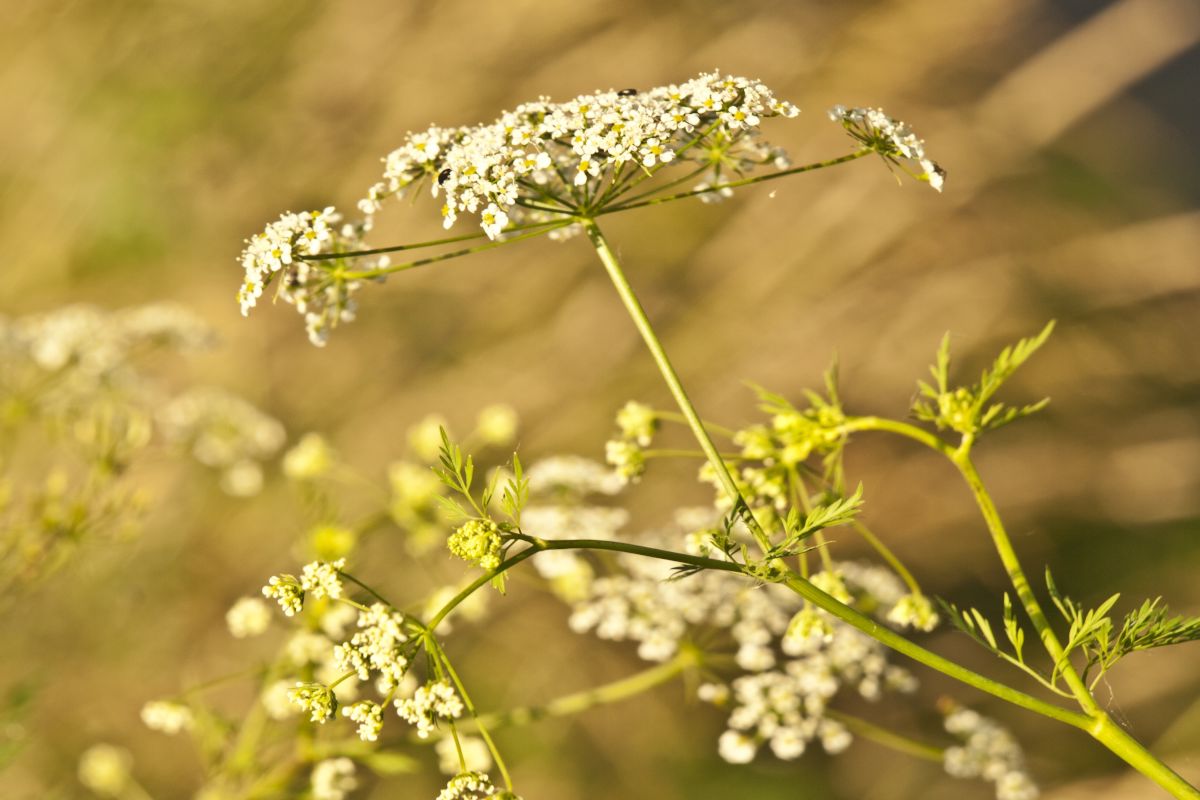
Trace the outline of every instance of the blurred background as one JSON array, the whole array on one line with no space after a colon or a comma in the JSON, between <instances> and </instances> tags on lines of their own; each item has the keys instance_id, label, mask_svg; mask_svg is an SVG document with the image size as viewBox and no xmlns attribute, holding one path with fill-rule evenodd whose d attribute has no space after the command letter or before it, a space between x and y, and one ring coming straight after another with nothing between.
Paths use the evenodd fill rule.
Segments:
<instances>
[{"instance_id":1,"label":"blurred background","mask_svg":"<svg viewBox=\"0 0 1200 800\"><path fill-rule=\"evenodd\" d=\"M478 122L529 98L676 82L713 68L761 79L805 113L765 128L800 163L846 153L849 141L823 114L830 104L877 105L911 124L949 174L945 194L894 180L872 159L743 191L723 204L678 203L612 218L606 225L702 414L735 426L756 418L748 379L790 397L813 385L836 352L850 411L903 416L944 330L952 331L959 377L972 377L1001 346L1058 318L1055 337L1005 390L1018 403L1051 395L1047 412L989 437L976 452L1031 576L1052 564L1060 588L1087 604L1120 590L1128 603L1162 594L1178 612L1200 613L1200 208L1199 5L1189 0L977 0L973 2L725 2L417 3L287 0L60 0L9 4L0 23L0 88L9 121L0 128L0 236L5 248L0 313L18 316L81 301L112 308L166 299L182 302L218 327L224 344L185 369L240 393L283 421L292 435L321 430L364 473L377 474L404 449L406 429L431 411L465 432L482 404L504 401L520 411L523 459L568 452L601 457L615 409L631 397L668 408L669 397L586 243L537 241L407 274L362 292L360 318L314 349L292 308L265 305L243 320L236 306L241 242L286 209L352 205L381 171L380 159L411 129ZM5 733L22 748L4 774L4 797L84 796L74 776L79 753L97 740L128 746L139 778L155 797L189 797L203 777L186 741L148 732L137 718L142 702L249 663L254 650L227 638L223 611L274 572L296 568L292 544L306 522L289 493L271 483L260 497L238 501L197 479L167 486L142 538L90 550L3 614L0 689L32 692L29 708ZM635 702L501 734L525 797L552 800L624 798L990 798L991 785L953 781L938 769L860 741L840 757L726 766L714 754L724 715L683 702L676 684ZM940 597L995 607L1003 576L969 494L949 465L905 442L864 437L850 449L850 467L866 484L868 519ZM517 588L485 627L449 641L485 709L545 699L641 669L632 648L570 634L560 604ZM1151 798L1157 790L1084 736L919 671L921 711L893 699L870 713L936 740L935 699L946 693L1006 722L1024 743L1047 798ZM1200 780L1200 644L1132 656L1109 675L1112 712L1191 780ZM630 497L640 521L710 497L688 464L657 464ZM385 212L393 241L419 240L439 230L435 206L423 199ZM1021 679L956 633L932 634L928 646L1019 684ZM383 543L364 573L400 595L409 579L400 551ZM370 786L356 796L434 796L441 781L432 773Z\"/></svg>"}]
</instances>

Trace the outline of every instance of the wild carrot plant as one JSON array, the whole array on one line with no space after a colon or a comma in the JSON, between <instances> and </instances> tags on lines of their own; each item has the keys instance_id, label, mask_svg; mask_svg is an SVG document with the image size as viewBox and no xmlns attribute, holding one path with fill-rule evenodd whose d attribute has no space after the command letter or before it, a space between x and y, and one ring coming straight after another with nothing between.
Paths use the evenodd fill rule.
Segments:
<instances>
[{"instance_id":1,"label":"wild carrot plant","mask_svg":"<svg viewBox=\"0 0 1200 800\"><path fill-rule=\"evenodd\" d=\"M861 414L844 406L834 368L821 389L795 399L758 389L763 421L737 430L705 420L694 406L602 225L607 216L676 201L726 199L736 190L877 156L892 171L942 191L945 175L910 128L877 109L835 107L828 116L851 136L850 151L798 167L760 135L767 120L796 118L799 110L756 81L713 73L663 88L600 92L557 104L542 98L478 126L427 129L407 136L348 220L334 208L284 215L246 242L239 302L247 314L268 291L297 308L315 345L355 317L357 292L394 274L543 236L586 241L605 270L676 403L670 410L632 401L619 410L604 464L577 457L479 462L432 419L413 431L411 452L390 467L384 501L360 520L319 528L306 542L309 563L269 578L260 597L241 599L228 613L230 632L243 638L272 625L265 601L275 601L294 630L258 677L260 698L237 724L211 718L198 688L144 709L146 723L168 733L189 729L204 743L210 778L204 797L266 797L308 790L314 798L345 798L357 787L359 766L383 775L412 770L411 748L432 742L449 779L438 800L518 796L519 776L498 747L491 731L623 700L675 679L727 717L715 749L727 762L798 758L813 745L837 754L858 737L941 763L952 776L992 781L999 800L1029 800L1039 794L1019 747L1004 726L963 706L979 691L1089 735L1176 798L1198 798L1200 793L1122 728L1095 698L1097 683L1123 656L1200 637L1200 619L1171 616L1158 598L1118 617L1116 595L1093 609L1069 599L1046 573L1044 590L1029 578L972 456L984 436L1040 410L1046 400L1015 404L999 397L1005 381L1046 343L1053 325L1003 350L975 382L961 382L952 370L948 337L904 420ZM986 607L962 609L935 594L858 515L867 494L847 473L843 453L857 437L876 433L898 436L947 458L976 502L1011 589ZM449 634L454 617L485 614L514 571L529 568L569 607L572 630L635 644L648 669L608 685L528 706L493 711L472 698L471 677L455 666L459 644ZM394 524L407 532L414 560L442 546L464 562L465 579L418 602L402 602L383 564L356 561L359 540L375 527ZM610 499L630 490L656 459L695 458L714 501L698 509L665 504L671 522L641 536L628 534L629 516ZM839 708L850 692L871 700L908 693L928 668L966 685L961 700L943 702L944 736L895 731ZM378 246L368 242L376 217L401 196L431 194L448 230L470 219L480 229L425 242ZM313 435L287 453L284 471L308 498L336 489L329 476L348 469L324 440ZM993 678L921 646L920 636L946 620L1005 662ZM494 449L511 441L515 422L503 408L485 412L471 441ZM871 563L840 558L826 532L835 527L860 535L879 557ZM680 426L695 440L686 448L659 446L665 427ZM298 712L309 722L298 729L271 725Z\"/></svg>"}]
</instances>

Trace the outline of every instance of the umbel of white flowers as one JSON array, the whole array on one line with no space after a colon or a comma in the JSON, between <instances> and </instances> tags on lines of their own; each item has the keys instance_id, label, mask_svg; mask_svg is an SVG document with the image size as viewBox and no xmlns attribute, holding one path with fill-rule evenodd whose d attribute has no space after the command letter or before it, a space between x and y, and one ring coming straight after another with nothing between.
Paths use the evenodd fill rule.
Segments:
<instances>
[{"instance_id":1,"label":"umbel of white flowers","mask_svg":"<svg viewBox=\"0 0 1200 800\"><path fill-rule=\"evenodd\" d=\"M434 127L407 135L402 145L386 156L383 176L357 204L363 218L346 223L334 207L284 215L247 241L240 258L245 277L237 297L246 315L273 281L277 281L277 295L304 315L311 342L324 345L332 327L355 318L354 294L365 280L385 276L392 265L387 254L363 253L374 216L387 200L425 188L441 200L442 224L450 229L461 214L476 216L483 233L492 241L511 231L537 229L559 238L579 229L570 222L629 201L629 192L667 167L687 172L679 181L694 179L701 198L729 194L723 183L768 165L782 171L789 166L785 152L760 139L760 124L769 117L795 117L800 111L757 80L711 72L680 84L647 89L595 92L558 104L544 97L505 112L492 123L462 127ZM943 172L925 156L921 141L905 126L876 109L838 109L831 113L862 146L940 190Z\"/></svg>"}]
</instances>

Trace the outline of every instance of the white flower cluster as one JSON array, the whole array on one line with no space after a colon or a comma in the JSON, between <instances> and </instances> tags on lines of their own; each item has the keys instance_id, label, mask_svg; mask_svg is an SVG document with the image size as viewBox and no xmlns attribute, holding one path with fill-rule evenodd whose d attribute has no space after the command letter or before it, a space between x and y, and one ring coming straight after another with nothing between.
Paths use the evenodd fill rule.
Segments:
<instances>
[{"instance_id":1,"label":"white flower cluster","mask_svg":"<svg viewBox=\"0 0 1200 800\"><path fill-rule=\"evenodd\" d=\"M733 679L730 685L708 684L700 688L700 698L721 705L733 703L727 729L717 746L722 757L737 764L752 760L764 743L780 758L797 758L814 739L829 752L838 752L850 743L849 731L824 713L831 701L846 687L873 701L887 691L912 691L917 683L908 671L888 663L886 649L876 641L814 607L808 606L796 594L777 584L755 585L736 573L707 570L673 581L671 564L622 554L617 559L620 570L591 580L573 606L570 624L576 632L594 631L600 638L637 641L639 657L662 662L676 653L682 640L697 628L725 628L736 646L735 663L746 673ZM880 566L849 563L812 575L811 582L844 602L863 606L884 619L906 596L904 587L890 571ZM694 528L715 523L711 508L705 520L693 510L681 511L678 526L638 540L665 547L683 537L689 551L714 555L703 531Z\"/></svg>"},{"instance_id":2,"label":"white flower cluster","mask_svg":"<svg viewBox=\"0 0 1200 800\"><path fill-rule=\"evenodd\" d=\"M73 305L43 313L11 319L0 317L0 342L8 370L21 360L27 360L42 370L52 372L67 371L90 384L101 378L112 382L113 373L124 369L135 352L151 347L162 347L182 352L206 349L215 343L215 331L188 309L172 304L152 304L111 312L86 305Z\"/></svg>"},{"instance_id":3,"label":"white flower cluster","mask_svg":"<svg viewBox=\"0 0 1200 800\"><path fill-rule=\"evenodd\" d=\"M591 459L578 456L553 456L536 462L526 470L530 491L537 494L564 495L570 498L578 498L591 494L614 495L622 491L623 483L601 464Z\"/></svg>"},{"instance_id":4,"label":"white flower cluster","mask_svg":"<svg viewBox=\"0 0 1200 800\"><path fill-rule=\"evenodd\" d=\"M237 638L245 638L258 635L266 631L270 624L271 618L269 606L261 598L249 597L243 597L236 601L226 614L226 622L231 635Z\"/></svg>"},{"instance_id":5,"label":"white flower cluster","mask_svg":"<svg viewBox=\"0 0 1200 800\"><path fill-rule=\"evenodd\" d=\"M922 171L913 176L927 182L940 193L944 184L945 172L938 164L927 157L924 150L924 142L916 136L906 124L890 117L878 108L849 108L839 105L830 109L828 113L831 120L842 124L850 135L865 146L874 150L890 162L898 164L900 158L915 162Z\"/></svg>"},{"instance_id":6,"label":"white flower cluster","mask_svg":"<svg viewBox=\"0 0 1200 800\"><path fill-rule=\"evenodd\" d=\"M368 227L366 223L338 225L342 216L331 206L322 210L297 213L287 212L247 241L240 258L244 273L243 283L238 293L238 300L244 317L255 306L269 284L279 276L278 295L304 316L310 341L319 346L326 343L331 327L354 320L356 305L353 296L362 281L346 277L342 271L325 269L304 257L360 250L366 246L361 237ZM334 259L335 263L352 263L359 269L387 267L388 259L384 256L369 262L361 259Z\"/></svg>"},{"instance_id":7,"label":"white flower cluster","mask_svg":"<svg viewBox=\"0 0 1200 800\"><path fill-rule=\"evenodd\" d=\"M358 725L357 732L361 740L371 742L377 741L382 727L382 706L371 701L364 700L342 708L342 715L359 724Z\"/></svg>"},{"instance_id":8,"label":"white flower cluster","mask_svg":"<svg viewBox=\"0 0 1200 800\"><path fill-rule=\"evenodd\" d=\"M464 711L464 704L450 684L445 681L436 681L420 687L411 698L397 699L394 704L399 716L417 727L417 733L420 738L427 738L436 728L438 721L458 719Z\"/></svg>"},{"instance_id":9,"label":"white flower cluster","mask_svg":"<svg viewBox=\"0 0 1200 800\"><path fill-rule=\"evenodd\" d=\"M312 800L344 800L358 785L355 775L355 765L351 759L344 757L323 760L314 765L311 775Z\"/></svg>"},{"instance_id":10,"label":"white flower cluster","mask_svg":"<svg viewBox=\"0 0 1200 800\"><path fill-rule=\"evenodd\" d=\"M190 730L194 724L194 717L192 711L186 706L180 703L165 701L154 701L144 704L140 715L143 722L149 729L173 735L185 730Z\"/></svg>"},{"instance_id":11,"label":"white flower cluster","mask_svg":"<svg viewBox=\"0 0 1200 800\"><path fill-rule=\"evenodd\" d=\"M944 723L946 730L963 741L963 745L947 748L943 757L944 769L952 776L962 778L982 778L995 784L997 800L1035 800L1039 795L1038 788L1026 770L1022 750L1011 734L997 723L969 709L959 707L951 710L946 716Z\"/></svg>"},{"instance_id":12,"label":"white flower cluster","mask_svg":"<svg viewBox=\"0 0 1200 800\"><path fill-rule=\"evenodd\" d=\"M334 599L342 597L343 589L338 572L345 566L345 558L332 562L315 561L305 565L299 578L289 574L272 576L262 590L264 597L276 599L286 616L293 616L302 610L306 593L311 593L314 598L328 597Z\"/></svg>"},{"instance_id":13,"label":"white flower cluster","mask_svg":"<svg viewBox=\"0 0 1200 800\"><path fill-rule=\"evenodd\" d=\"M168 440L187 446L199 462L222 472L222 486L227 492L236 496L254 495L261 489L263 478L260 462L273 456L283 445L286 435L282 425L241 398L219 389L206 387L189 390L167 402L158 413L159 426Z\"/></svg>"},{"instance_id":14,"label":"white flower cluster","mask_svg":"<svg viewBox=\"0 0 1200 800\"><path fill-rule=\"evenodd\" d=\"M384 695L401 684L410 662L404 651L404 646L409 640L404 616L384 604L376 603L366 610L359 612L357 623L358 629L350 640L338 645L334 652L334 663L343 671L354 671L362 682L370 680L373 672L377 674L377 690Z\"/></svg>"},{"instance_id":15,"label":"white flower cluster","mask_svg":"<svg viewBox=\"0 0 1200 800\"><path fill-rule=\"evenodd\" d=\"M455 776L437 796L437 800L480 800L498 795L499 791L492 783L487 774L475 772L469 772Z\"/></svg>"},{"instance_id":16,"label":"white flower cluster","mask_svg":"<svg viewBox=\"0 0 1200 800\"><path fill-rule=\"evenodd\" d=\"M504 113L492 124L452 129L434 127L409 136L403 145L386 157L383 180L373 186L358 207L368 215L376 213L384 199L428 181L435 196L444 191L443 220L448 229L460 213L479 214L482 230L493 240L509 225L543 221L547 216L537 208L565 211L583 206L597 206L618 194L625 180L678 159L710 165L714 175L744 171L782 157L781 153L755 141L762 118L777 116L795 117L798 108L776 98L769 88L756 80L707 72L685 83L641 91L612 91L583 95L561 104L543 98Z\"/></svg>"}]
</instances>

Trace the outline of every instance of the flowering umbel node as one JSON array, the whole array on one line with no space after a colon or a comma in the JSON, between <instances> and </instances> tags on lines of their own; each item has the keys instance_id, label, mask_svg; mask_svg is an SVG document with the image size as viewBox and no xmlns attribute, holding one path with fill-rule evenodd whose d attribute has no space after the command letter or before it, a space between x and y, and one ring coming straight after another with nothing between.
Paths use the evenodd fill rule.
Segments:
<instances>
[{"instance_id":1,"label":"flowering umbel node","mask_svg":"<svg viewBox=\"0 0 1200 800\"><path fill-rule=\"evenodd\" d=\"M500 556L503 542L499 527L490 520L478 519L468 521L450 536L447 544L450 551L456 556L485 570L493 570L501 564Z\"/></svg>"},{"instance_id":2,"label":"flowering umbel node","mask_svg":"<svg viewBox=\"0 0 1200 800\"><path fill-rule=\"evenodd\" d=\"M945 171L925 154L923 140L919 139L905 123L890 117L879 108L848 108L838 104L828 111L830 119L841 124L853 138L891 163L899 166L914 177L929 183L932 188L941 193L945 177ZM911 172L902 164L902 160L914 163L920 168L920 172Z\"/></svg>"},{"instance_id":3,"label":"flowering umbel node","mask_svg":"<svg viewBox=\"0 0 1200 800\"><path fill-rule=\"evenodd\" d=\"M274 281L277 295L304 316L310 341L323 346L332 328L355 317L354 294L364 283L399 268L363 240L386 200L426 188L440 201L443 226L450 229L460 216L476 216L483 236L496 241L512 230L538 229L560 239L580 230L577 219L629 201L635 186L643 197L642 182L678 164L699 189L709 189L763 166L788 167L785 152L759 139L760 124L769 117L795 117L800 111L756 80L711 72L685 82L636 92L600 91L557 104L544 97L503 113L493 122L466 127L432 127L406 136L402 144L385 158L383 176L357 204L363 218L347 223L334 207L298 213L288 212L246 241L240 260L245 275L237 298L245 315ZM720 187L722 197L733 190Z\"/></svg>"}]
</instances>

